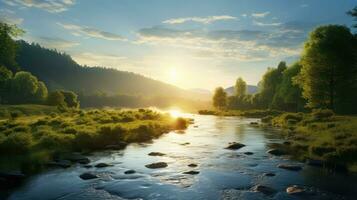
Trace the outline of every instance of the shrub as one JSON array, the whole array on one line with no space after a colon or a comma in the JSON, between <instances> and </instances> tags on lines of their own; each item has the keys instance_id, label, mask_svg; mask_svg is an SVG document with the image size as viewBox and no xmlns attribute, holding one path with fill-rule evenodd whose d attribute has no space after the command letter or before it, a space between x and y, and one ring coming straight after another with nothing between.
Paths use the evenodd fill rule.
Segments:
<instances>
[{"instance_id":1,"label":"shrub","mask_svg":"<svg viewBox=\"0 0 357 200\"><path fill-rule=\"evenodd\" d=\"M188 126L188 121L185 119L180 117L178 118L177 118L174 125L174 129L177 130L183 130L187 128Z\"/></svg>"},{"instance_id":2,"label":"shrub","mask_svg":"<svg viewBox=\"0 0 357 200\"><path fill-rule=\"evenodd\" d=\"M45 148L52 149L65 149L71 146L73 141L74 137L73 135L55 134L47 134L40 138L38 145Z\"/></svg>"},{"instance_id":3,"label":"shrub","mask_svg":"<svg viewBox=\"0 0 357 200\"><path fill-rule=\"evenodd\" d=\"M21 153L25 152L30 149L30 148L32 145L32 135L28 133L18 132L16 133L10 134L6 139L6 140L2 142L1 147L2 145L1 149L2 149L9 153Z\"/></svg>"},{"instance_id":4,"label":"shrub","mask_svg":"<svg viewBox=\"0 0 357 200\"><path fill-rule=\"evenodd\" d=\"M10 112L10 115L11 119L15 119L23 115L23 113L19 111L14 111Z\"/></svg>"}]
</instances>

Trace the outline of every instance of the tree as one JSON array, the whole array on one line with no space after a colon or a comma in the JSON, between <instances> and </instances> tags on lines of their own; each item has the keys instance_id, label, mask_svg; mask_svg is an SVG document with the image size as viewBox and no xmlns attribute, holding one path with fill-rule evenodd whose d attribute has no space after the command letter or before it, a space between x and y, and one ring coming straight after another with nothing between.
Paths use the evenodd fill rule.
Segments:
<instances>
[{"instance_id":1,"label":"tree","mask_svg":"<svg viewBox=\"0 0 357 200\"><path fill-rule=\"evenodd\" d=\"M246 95L247 85L245 81L240 77L239 77L236 82L235 87L235 95L239 97L244 97L242 96Z\"/></svg>"},{"instance_id":2,"label":"tree","mask_svg":"<svg viewBox=\"0 0 357 200\"><path fill-rule=\"evenodd\" d=\"M79 108L79 106L78 95L71 91L61 91L61 92L63 95L65 99L64 100L67 106L67 107L74 108Z\"/></svg>"},{"instance_id":3,"label":"tree","mask_svg":"<svg viewBox=\"0 0 357 200\"><path fill-rule=\"evenodd\" d=\"M304 46L304 52L301 59L302 68L300 74L294 81L303 89L303 97L308 100L308 106L312 108L328 108L333 110L338 113L345 113L356 112L355 102L356 98L355 92L357 88L356 85L357 70L356 59L356 40L347 27L338 25L329 25L316 28L310 35Z\"/></svg>"},{"instance_id":4,"label":"tree","mask_svg":"<svg viewBox=\"0 0 357 200\"><path fill-rule=\"evenodd\" d=\"M5 103L6 99L6 98L8 95L9 86L9 82L11 81L13 75L11 71L6 68L2 66L0 66L0 104L3 103Z\"/></svg>"},{"instance_id":5,"label":"tree","mask_svg":"<svg viewBox=\"0 0 357 200\"><path fill-rule=\"evenodd\" d=\"M293 81L294 77L298 75L300 73L301 67L300 63L296 62L285 70L284 69L283 76L281 82L278 87L277 91L274 98L272 107L275 109L294 112L302 111L304 110L304 106L306 102L302 97L302 92L301 88L297 85L293 83Z\"/></svg>"},{"instance_id":6,"label":"tree","mask_svg":"<svg viewBox=\"0 0 357 200\"><path fill-rule=\"evenodd\" d=\"M275 101L279 101L275 95L282 80L284 70L287 68L286 63L282 61L283 62L280 62L277 68L268 68L268 70L263 76L262 80L259 85L260 87L260 93L257 97L261 98L261 99L257 101L262 105L263 108L268 108L272 106L272 102Z\"/></svg>"},{"instance_id":7,"label":"tree","mask_svg":"<svg viewBox=\"0 0 357 200\"><path fill-rule=\"evenodd\" d=\"M16 43L12 38L12 37L16 37L22 34L23 32L22 30L18 28L14 25L9 25L5 23L1 22L0 23L0 65L2 65L6 67L12 71L12 72L16 72L19 69L15 59L16 57L16 53L17 47Z\"/></svg>"},{"instance_id":8,"label":"tree","mask_svg":"<svg viewBox=\"0 0 357 200\"><path fill-rule=\"evenodd\" d=\"M37 78L30 73L21 71L21 72L16 73L14 77L11 82L11 103L16 103L14 104L23 103L29 103L31 100L35 99L34 97L38 89L38 82Z\"/></svg>"},{"instance_id":9,"label":"tree","mask_svg":"<svg viewBox=\"0 0 357 200\"><path fill-rule=\"evenodd\" d=\"M38 88L35 95L35 102L42 103L44 103L48 97L48 91L46 85L45 86L44 82L38 81Z\"/></svg>"},{"instance_id":10,"label":"tree","mask_svg":"<svg viewBox=\"0 0 357 200\"><path fill-rule=\"evenodd\" d=\"M60 91L53 91L55 92L51 92L48 96L48 97L47 101L49 105L56 106L66 106L65 99L65 98L62 92Z\"/></svg>"},{"instance_id":11,"label":"tree","mask_svg":"<svg viewBox=\"0 0 357 200\"><path fill-rule=\"evenodd\" d=\"M227 103L227 94L222 87L219 87L215 89L215 92L213 98L213 106L219 109L224 109L226 107Z\"/></svg>"}]
</instances>

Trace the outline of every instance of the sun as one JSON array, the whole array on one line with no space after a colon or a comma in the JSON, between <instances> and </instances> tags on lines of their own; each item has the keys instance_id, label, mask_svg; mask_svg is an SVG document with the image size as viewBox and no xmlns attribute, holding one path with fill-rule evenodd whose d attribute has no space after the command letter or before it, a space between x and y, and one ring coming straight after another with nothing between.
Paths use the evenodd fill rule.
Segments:
<instances>
[{"instance_id":1,"label":"sun","mask_svg":"<svg viewBox=\"0 0 357 200\"><path fill-rule=\"evenodd\" d=\"M168 111L168 112L172 117L177 118L181 116L182 116L182 112L178 109L172 109Z\"/></svg>"}]
</instances>

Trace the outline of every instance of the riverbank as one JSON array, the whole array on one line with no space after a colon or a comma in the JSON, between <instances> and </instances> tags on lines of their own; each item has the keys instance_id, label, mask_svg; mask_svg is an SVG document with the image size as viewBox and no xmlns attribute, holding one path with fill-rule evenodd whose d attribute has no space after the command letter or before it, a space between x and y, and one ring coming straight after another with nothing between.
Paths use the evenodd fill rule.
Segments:
<instances>
[{"instance_id":1,"label":"riverbank","mask_svg":"<svg viewBox=\"0 0 357 200\"><path fill-rule=\"evenodd\" d=\"M313 162L317 165L325 166L333 169L342 170L347 170L353 172L357 172L357 116L339 116L328 110L316 110L310 113L290 113L273 110L249 110L245 111L233 110L220 111L208 110L202 110L198 113L204 115L229 116L235 116L260 118L262 123L261 126L265 127L268 126L282 129L282 133L287 141L283 145L275 144L272 148L278 149L283 154L289 154L300 161Z\"/></svg>"},{"instance_id":2,"label":"riverbank","mask_svg":"<svg viewBox=\"0 0 357 200\"><path fill-rule=\"evenodd\" d=\"M310 113L284 113L276 117L268 116L262 119L262 121L265 125L282 128L285 137L287 141L282 148L286 150L298 159L310 162L311 161L334 168L353 172L357 172L357 116L339 116L328 110L317 110Z\"/></svg>"},{"instance_id":3,"label":"riverbank","mask_svg":"<svg viewBox=\"0 0 357 200\"><path fill-rule=\"evenodd\" d=\"M167 114L157 112L149 109L123 110L117 109L63 110L59 110L55 107L32 105L20 105L18 106L0 106L0 171L14 171L26 174L31 174L40 171L49 165L67 166L63 163L68 163L68 157L77 157L72 155L68 156L71 152L86 153L98 150L111 149L123 149L127 144L137 142L146 142L158 137L165 133L174 130L182 130L187 128L189 121L182 118L174 118Z\"/></svg>"}]
</instances>

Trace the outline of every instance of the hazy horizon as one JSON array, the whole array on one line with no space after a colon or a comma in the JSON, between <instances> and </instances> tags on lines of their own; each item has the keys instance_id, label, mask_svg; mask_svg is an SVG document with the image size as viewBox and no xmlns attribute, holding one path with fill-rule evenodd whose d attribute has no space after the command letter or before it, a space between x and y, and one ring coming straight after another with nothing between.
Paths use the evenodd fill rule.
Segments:
<instances>
[{"instance_id":1,"label":"hazy horizon","mask_svg":"<svg viewBox=\"0 0 357 200\"><path fill-rule=\"evenodd\" d=\"M187 2L158 0L148 1L135 1L129 0L115 1L111 0L105 1L94 1L72 0L57 0L49 2L16 0L1 0L0 5L0 19L17 25L27 32L21 39L31 42L36 42L48 48L55 48L71 55L74 60L83 65L111 67L120 70L133 72L186 89L198 88L212 91L217 86L229 87L233 85L237 77L242 76L249 85L256 85L268 67L275 67L282 59L289 64L297 60L304 41L311 30L318 25L327 24L344 24L348 26L352 25L352 18L344 14L356 4L356 0L347 0L342 2L337 0L326 1L322 0L316 0L312 1L302 0L287 2L283 0L265 1L205 1L199 0Z\"/></svg>"}]
</instances>

